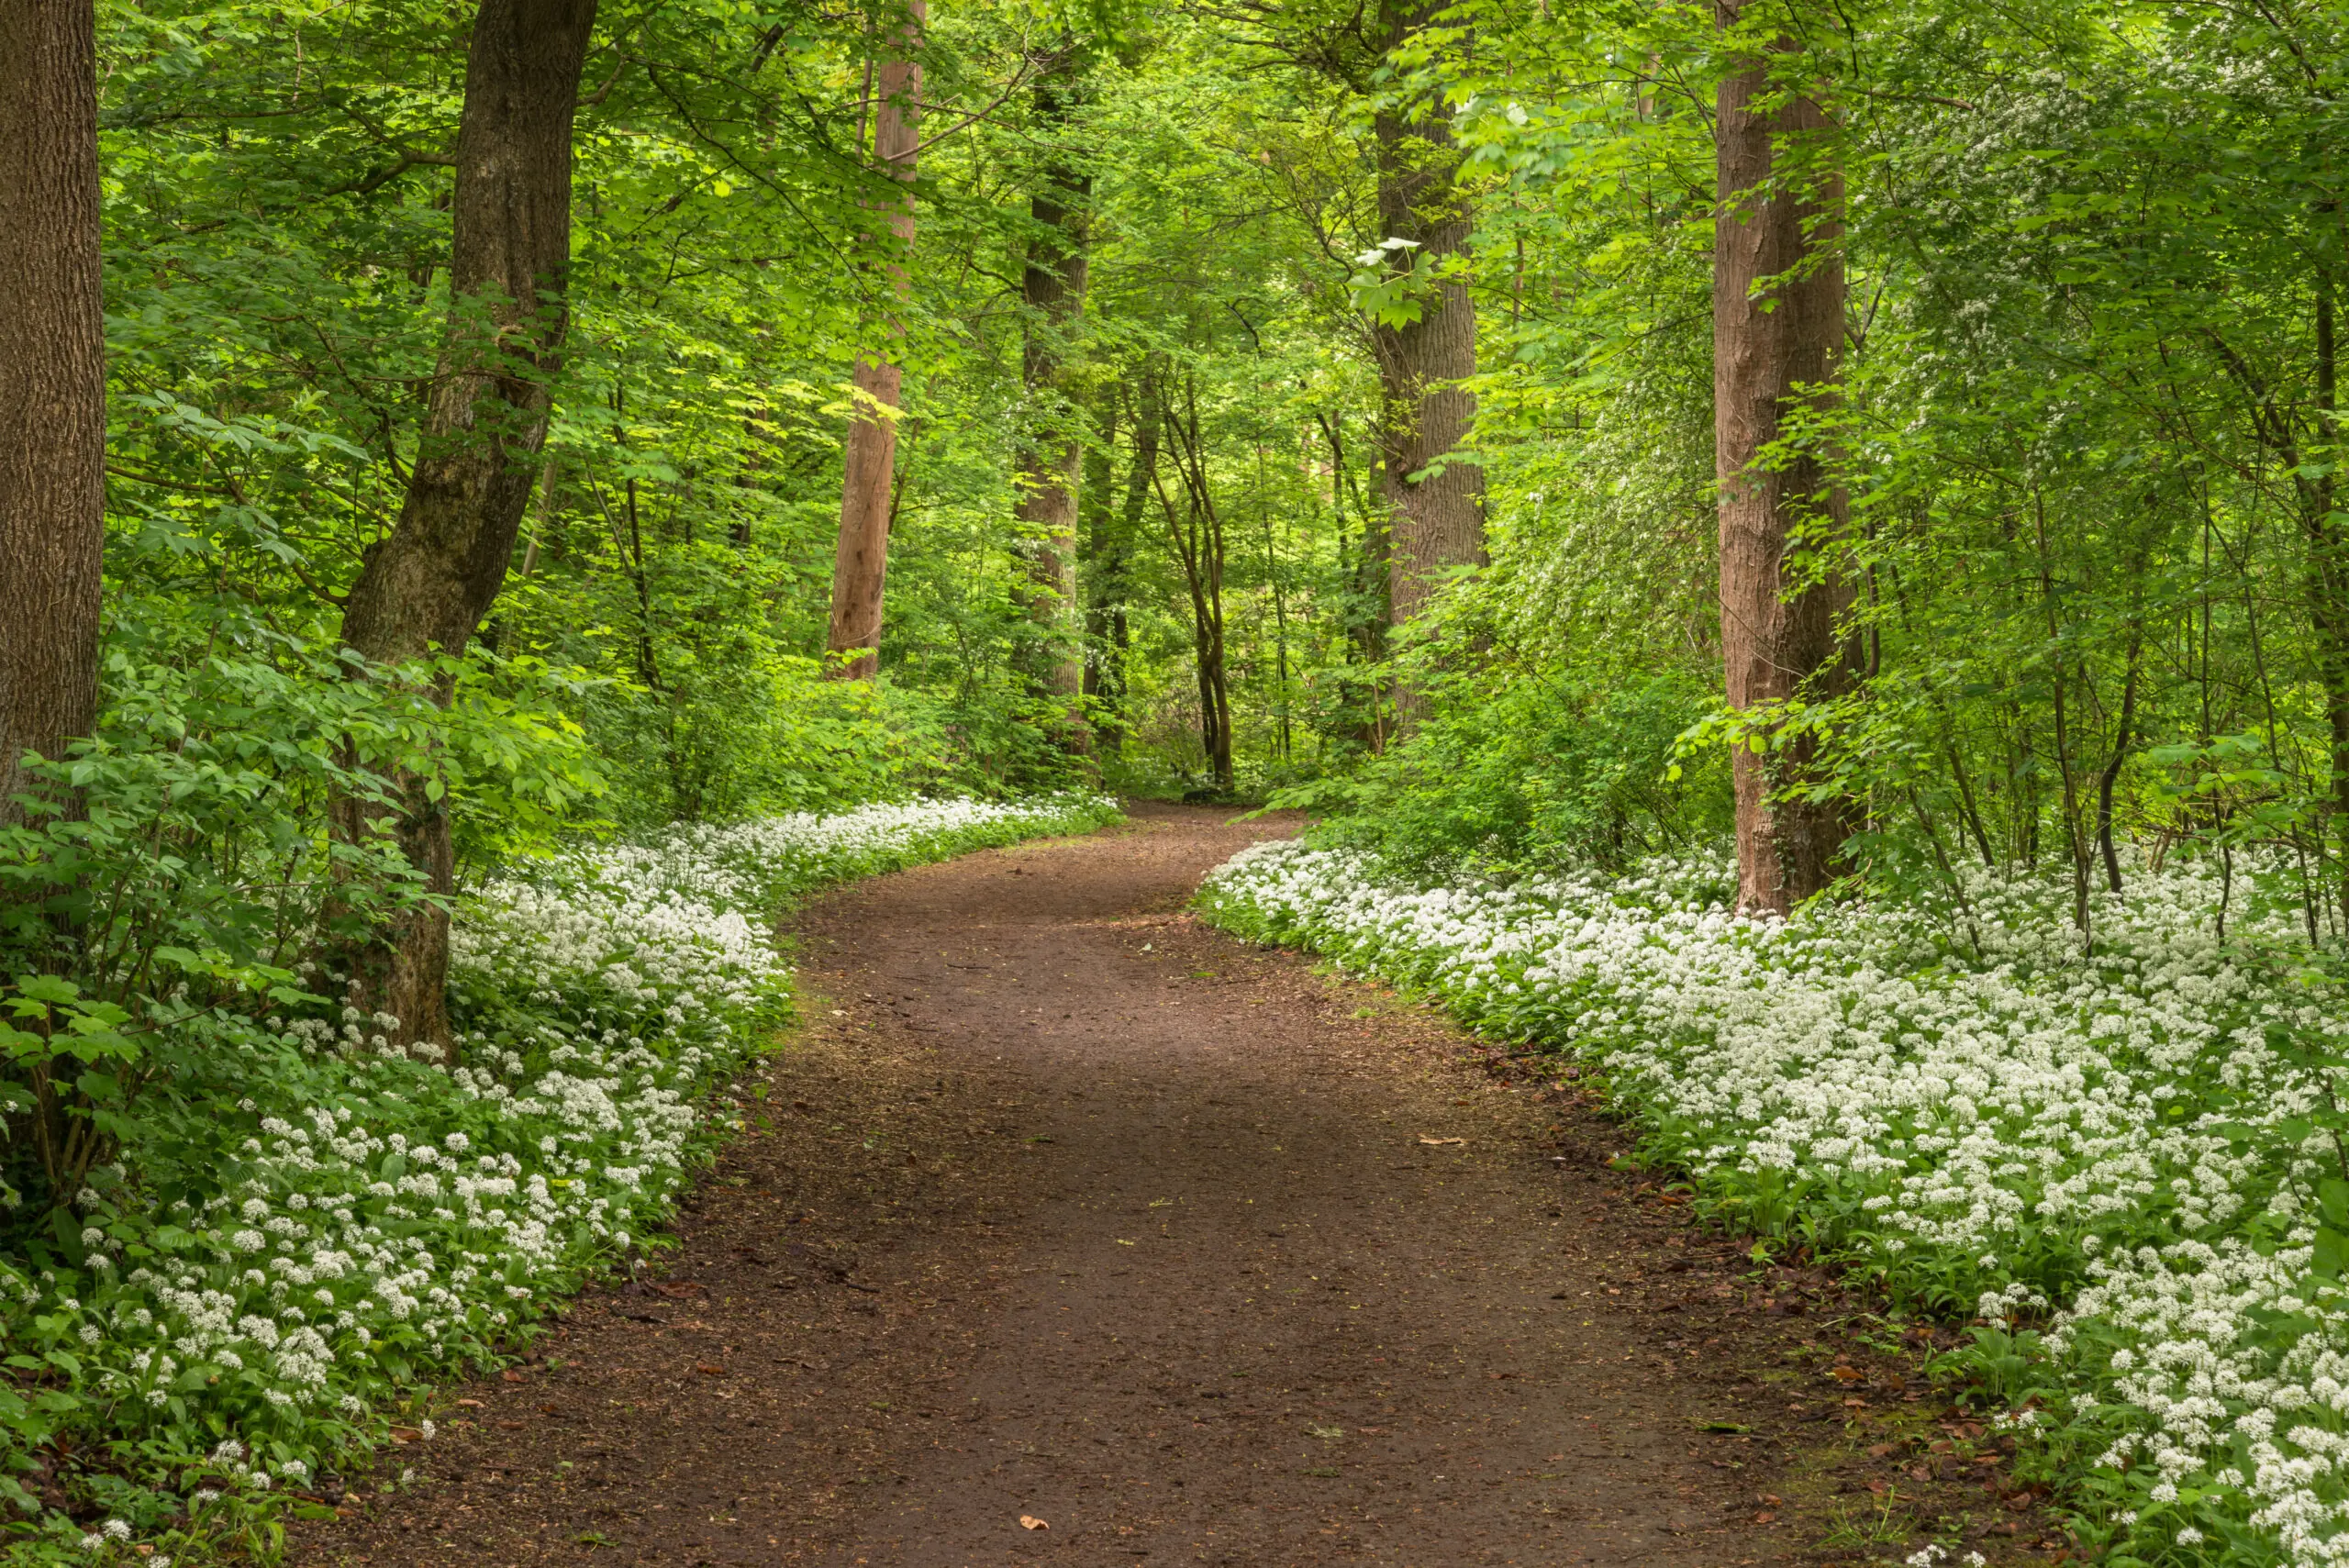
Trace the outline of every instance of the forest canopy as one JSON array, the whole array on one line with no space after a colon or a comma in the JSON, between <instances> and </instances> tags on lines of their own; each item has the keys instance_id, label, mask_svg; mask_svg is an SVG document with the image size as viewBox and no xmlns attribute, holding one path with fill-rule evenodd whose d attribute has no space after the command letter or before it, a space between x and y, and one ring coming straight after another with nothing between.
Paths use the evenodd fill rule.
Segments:
<instances>
[{"instance_id":1,"label":"forest canopy","mask_svg":"<svg viewBox=\"0 0 2349 1568\"><path fill-rule=\"evenodd\" d=\"M108 665L178 706L213 682L465 645L455 712L538 717L538 741L454 790L461 854L494 861L519 824L512 793L620 824L729 815L950 782L1002 789L1064 779L1348 803L1401 846L1499 863L1610 862L1725 831L1731 752L1820 848L1795 896L1847 873L1902 884L1965 859L2118 876L2118 840L2288 843L2307 867L2310 918L2338 925L2349 628L2333 536L2336 42L2326 11L2043 6L1941 10L1249 5L1079 12L999 6L772 14L724 6L602 9L574 61L561 322L542 331L521 439L497 462L512 548L465 632L367 642L346 627L369 560L412 505L471 280L451 272L471 13L464 7L110 8L98 28L105 271ZM1738 473L1752 475L1752 528L1724 521Z\"/></svg>"}]
</instances>

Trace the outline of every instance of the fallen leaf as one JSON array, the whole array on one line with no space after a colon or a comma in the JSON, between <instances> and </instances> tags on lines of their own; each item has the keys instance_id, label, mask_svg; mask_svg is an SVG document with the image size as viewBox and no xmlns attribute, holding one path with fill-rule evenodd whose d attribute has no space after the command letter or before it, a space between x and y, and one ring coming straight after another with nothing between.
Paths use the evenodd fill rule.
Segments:
<instances>
[{"instance_id":1,"label":"fallen leaf","mask_svg":"<svg viewBox=\"0 0 2349 1568\"><path fill-rule=\"evenodd\" d=\"M420 1441L423 1438L420 1429L400 1427L392 1427L388 1432L394 1441L403 1443Z\"/></svg>"},{"instance_id":2,"label":"fallen leaf","mask_svg":"<svg viewBox=\"0 0 2349 1568\"><path fill-rule=\"evenodd\" d=\"M1431 1146L1464 1145L1466 1139L1459 1137L1433 1137L1422 1134L1418 1138L1420 1145Z\"/></svg>"},{"instance_id":3,"label":"fallen leaf","mask_svg":"<svg viewBox=\"0 0 2349 1568\"><path fill-rule=\"evenodd\" d=\"M1022 1528L1030 1530L1047 1530L1051 1528L1046 1520L1030 1515L1021 1515L1019 1520Z\"/></svg>"},{"instance_id":4,"label":"fallen leaf","mask_svg":"<svg viewBox=\"0 0 2349 1568\"><path fill-rule=\"evenodd\" d=\"M458 1407L473 1409L485 1408L482 1401L471 1398L460 1398L454 1402Z\"/></svg>"},{"instance_id":5,"label":"fallen leaf","mask_svg":"<svg viewBox=\"0 0 2349 1568\"><path fill-rule=\"evenodd\" d=\"M707 1375L717 1376L725 1375L725 1370L722 1366L711 1363L696 1363L696 1370L699 1373Z\"/></svg>"},{"instance_id":6,"label":"fallen leaf","mask_svg":"<svg viewBox=\"0 0 2349 1568\"><path fill-rule=\"evenodd\" d=\"M507 1369L502 1374L502 1380L507 1383L518 1384L526 1381L524 1374L512 1369Z\"/></svg>"}]
</instances>

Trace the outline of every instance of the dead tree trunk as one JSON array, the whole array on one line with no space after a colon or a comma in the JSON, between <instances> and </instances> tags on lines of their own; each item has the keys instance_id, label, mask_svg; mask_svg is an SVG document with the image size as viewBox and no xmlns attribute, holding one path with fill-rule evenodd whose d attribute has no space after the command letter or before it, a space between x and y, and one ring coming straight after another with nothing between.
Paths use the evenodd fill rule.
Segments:
<instances>
[{"instance_id":1,"label":"dead tree trunk","mask_svg":"<svg viewBox=\"0 0 2349 1568\"><path fill-rule=\"evenodd\" d=\"M27 753L56 759L70 740L90 734L96 710L105 497L105 394L94 9L87 0L21 0L0 13L0 823L17 818L17 795L38 792L21 768Z\"/></svg>"},{"instance_id":2,"label":"dead tree trunk","mask_svg":"<svg viewBox=\"0 0 2349 1568\"><path fill-rule=\"evenodd\" d=\"M884 598L902 370L886 346L859 352L852 375L856 401L845 449L843 494L833 583L829 648L834 654L855 654L832 668L832 674L870 681L877 674ZM899 54L878 66L873 156L879 172L908 184L916 178L921 64L909 57L918 49L927 0L910 0ZM890 236L884 268L895 295L903 300L909 287L907 268L917 228L913 200L910 191L889 200L885 222ZM885 318L880 335L885 341L903 335L899 322Z\"/></svg>"},{"instance_id":3,"label":"dead tree trunk","mask_svg":"<svg viewBox=\"0 0 2349 1568\"><path fill-rule=\"evenodd\" d=\"M1789 414L1831 398L1844 330L1840 177L1819 160L1831 123L1819 103L1800 98L1756 110L1749 106L1773 92L1768 62L1753 59L1718 88L1718 200L1714 273L1715 387L1721 628L1727 700L1738 711L1848 689L1858 664L1837 623L1852 600L1848 585L1831 578L1789 593L1786 567L1791 534L1809 518L1840 532L1846 504L1820 451L1805 450L1765 466L1761 460ZM1761 753L1738 746L1733 760L1741 909L1785 913L1835 876L1849 822L1839 804L1771 796L1805 775L1816 750L1807 737ZM1724 0L1716 12L1724 29L1736 22L1736 5Z\"/></svg>"},{"instance_id":4,"label":"dead tree trunk","mask_svg":"<svg viewBox=\"0 0 2349 1568\"><path fill-rule=\"evenodd\" d=\"M1475 398L1460 384L1475 371L1475 312L1465 280L1445 276L1421 291L1416 318L1398 326L1374 324L1372 337L1382 385L1380 440L1386 516L1389 623L1399 626L1420 612L1449 570L1484 561L1482 470L1456 462L1424 473L1462 441L1475 416ZM1456 183L1461 157L1442 104L1420 102L1383 106L1375 117L1380 216L1386 237L1411 242L1388 253L1397 268L1442 267L1469 251L1472 216ZM1393 50L1444 7L1429 0L1391 0L1383 11L1387 48ZM1397 689L1396 706L1406 721L1418 706L1416 695Z\"/></svg>"},{"instance_id":5,"label":"dead tree trunk","mask_svg":"<svg viewBox=\"0 0 2349 1568\"><path fill-rule=\"evenodd\" d=\"M596 0L483 0L472 35L456 156L450 325L429 396L402 514L393 532L372 548L344 606L342 643L374 662L399 662L431 653L460 656L501 589L536 478L566 321L573 121ZM450 826L434 781L414 773L395 780L401 800L395 810L345 797L333 806L334 831L346 843L389 834L434 898L397 906L340 951L351 1006L396 1015L401 1041L447 1040L448 915L439 901L453 889ZM346 904L363 915L373 891L353 890ZM436 694L445 702L450 684L436 678Z\"/></svg>"},{"instance_id":6,"label":"dead tree trunk","mask_svg":"<svg viewBox=\"0 0 2349 1568\"><path fill-rule=\"evenodd\" d=\"M1020 658L1030 693L1055 706L1060 740L1074 754L1090 752L1090 738L1078 702L1082 683L1082 643L1075 622L1075 551L1081 456L1079 414L1063 383L1086 287L1089 177L1056 158L1047 166L1030 200L1032 232L1022 278L1026 311L1023 376L1030 410L1019 458L1017 520L1023 571L1016 594L1032 635ZM1071 106L1064 83L1047 80L1035 92L1039 119L1050 128L1064 125Z\"/></svg>"}]
</instances>

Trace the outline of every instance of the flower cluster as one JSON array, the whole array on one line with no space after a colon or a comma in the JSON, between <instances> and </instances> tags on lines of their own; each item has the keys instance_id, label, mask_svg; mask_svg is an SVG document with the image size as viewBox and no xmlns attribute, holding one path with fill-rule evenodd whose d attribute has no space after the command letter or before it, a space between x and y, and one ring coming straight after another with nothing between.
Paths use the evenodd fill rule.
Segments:
<instances>
[{"instance_id":1,"label":"flower cluster","mask_svg":"<svg viewBox=\"0 0 2349 1568\"><path fill-rule=\"evenodd\" d=\"M2308 910L2277 876L2251 892L2195 863L2138 872L2125 895L2096 898L2087 942L2071 921L2071 888L1978 876L1944 905L1824 908L1790 922L1735 917L1723 901L1725 868L1706 857L1654 864L1625 881L1566 878L1511 886L1406 886L1358 855L1276 843L1250 850L1215 873L1202 895L1210 916L1241 935L1311 947L1364 971L1435 992L1487 1033L1581 1056L1640 1124L1646 1155L1686 1169L1708 1201L1762 1236L1798 1240L1872 1270L1912 1301L1976 1319L1977 1370L1996 1362L2025 1430L2077 1457L2076 1495L2148 1562L2349 1562L2349 1129L2334 1084L2349 1026L2305 932Z\"/></svg>"},{"instance_id":2,"label":"flower cluster","mask_svg":"<svg viewBox=\"0 0 2349 1568\"><path fill-rule=\"evenodd\" d=\"M212 1100L131 1141L61 1221L56 1243L0 1262L0 1331L39 1395L0 1389L0 1428L19 1473L51 1433L78 1424L112 1443L158 1457L103 1529L83 1533L50 1515L43 1538L99 1552L220 1502L306 1486L312 1466L384 1425L383 1404L439 1373L493 1355L552 1300L639 1240L665 1214L701 1147L740 1119L720 1088L752 1055L787 997L788 974L769 936L773 916L791 896L832 880L1108 820L1115 808L1097 797L1065 795L1007 806L958 799L675 830L652 840L581 851L484 888L460 909L453 942L451 1049L391 1047L398 1020L361 1015L253 1021L235 1105Z\"/></svg>"}]
</instances>

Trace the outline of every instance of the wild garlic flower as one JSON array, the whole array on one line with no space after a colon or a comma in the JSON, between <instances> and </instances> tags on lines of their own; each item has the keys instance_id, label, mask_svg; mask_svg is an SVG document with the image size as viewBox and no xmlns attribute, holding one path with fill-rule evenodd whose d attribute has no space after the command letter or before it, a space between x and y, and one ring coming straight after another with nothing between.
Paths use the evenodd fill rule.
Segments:
<instances>
[{"instance_id":1,"label":"wild garlic flower","mask_svg":"<svg viewBox=\"0 0 2349 1568\"><path fill-rule=\"evenodd\" d=\"M712 1129L700 1112L717 1086L751 1061L790 976L770 937L773 912L785 898L834 879L1102 821L1114 808L1098 797L1072 795L1023 803L924 802L673 830L644 840L579 851L489 884L456 910L452 1002L462 1040L454 1062L370 1047L368 1036L396 1034L389 1015L255 1020L273 1048L301 1051L336 1091L305 1102L257 1083L227 1118L232 1187L208 1198L139 1208L136 1182L117 1168L77 1197L88 1268L34 1273L0 1264L0 1333L70 1335L120 1435L238 1429L295 1484L369 1416L364 1396L483 1354L665 1215ZM197 1509L220 1499L219 1485L265 1491L273 1478L238 1438L215 1444ZM135 1228L151 1257L126 1273L115 1271L115 1237ZM114 1537L112 1522L88 1537L94 1550Z\"/></svg>"},{"instance_id":2,"label":"wild garlic flower","mask_svg":"<svg viewBox=\"0 0 2349 1568\"><path fill-rule=\"evenodd\" d=\"M1644 1154L1678 1164L1761 1229L1797 1229L1927 1296L1976 1301L1979 1320L2049 1362L2068 1393L2068 1418L2097 1420L2136 1507L2112 1515L2170 1541L2222 1516L2267 1536L2294 1565L2349 1562L2349 1286L2313 1268L2325 1183L2340 1179L2338 1093L2309 1062L2349 1052L2349 1008L2315 1005L2299 978L2306 940L2288 866L2241 868L2221 946L2217 869L2178 861L2134 872L2127 897L2092 897L2093 946L2085 950L2070 921L2071 885L1967 873L1964 904L1833 907L1790 921L1740 919L1726 906L1731 867L1705 854L1659 861L1618 882L1572 874L1507 886L1406 886L1358 855L1272 843L1245 851L1211 874L1201 898L1212 917L1244 935L1314 947L1355 968L1443 995L1464 1019L1500 1038L1576 1054L1598 1069L1619 1105L1640 1119ZM2055 1423L2034 1407L2004 1423L2021 1436Z\"/></svg>"}]
</instances>

